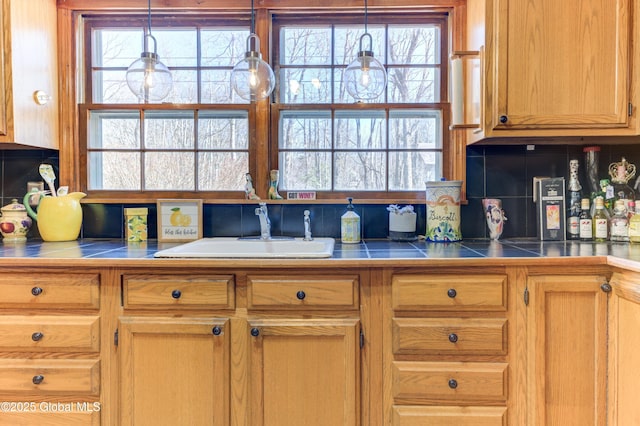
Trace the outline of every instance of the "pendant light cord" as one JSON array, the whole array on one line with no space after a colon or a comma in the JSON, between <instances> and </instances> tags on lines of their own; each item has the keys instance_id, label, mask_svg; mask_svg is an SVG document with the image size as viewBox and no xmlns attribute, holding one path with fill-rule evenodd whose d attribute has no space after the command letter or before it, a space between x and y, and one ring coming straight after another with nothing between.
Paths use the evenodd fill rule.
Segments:
<instances>
[{"instance_id":1,"label":"pendant light cord","mask_svg":"<svg viewBox=\"0 0 640 426\"><path fill-rule=\"evenodd\" d=\"M364 0L364 4L365 8L364 13L365 23L364 27L365 31L365 33L368 33L368 1L366 0Z\"/></svg>"},{"instance_id":2,"label":"pendant light cord","mask_svg":"<svg viewBox=\"0 0 640 426\"><path fill-rule=\"evenodd\" d=\"M254 0L251 0L251 33L254 34L255 32L255 19L254 4Z\"/></svg>"},{"instance_id":3,"label":"pendant light cord","mask_svg":"<svg viewBox=\"0 0 640 426\"><path fill-rule=\"evenodd\" d=\"M151 0L148 0L148 32L150 36L151 34Z\"/></svg>"}]
</instances>

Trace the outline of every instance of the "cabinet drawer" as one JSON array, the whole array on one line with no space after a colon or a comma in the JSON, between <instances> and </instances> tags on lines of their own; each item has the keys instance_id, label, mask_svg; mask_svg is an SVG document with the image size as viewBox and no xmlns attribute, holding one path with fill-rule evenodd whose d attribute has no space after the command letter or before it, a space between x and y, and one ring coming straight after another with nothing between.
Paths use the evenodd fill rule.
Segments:
<instances>
[{"instance_id":1,"label":"cabinet drawer","mask_svg":"<svg viewBox=\"0 0 640 426\"><path fill-rule=\"evenodd\" d=\"M452 318L393 318L393 354L448 354L505 355L507 351L507 319L497 319L473 318L468 319Z\"/></svg>"},{"instance_id":2,"label":"cabinet drawer","mask_svg":"<svg viewBox=\"0 0 640 426\"><path fill-rule=\"evenodd\" d=\"M87 402L87 411L65 412L57 413L37 411L39 412L19 412L3 413L0 417L0 426L31 426L35 425L96 426L100 426L100 412L96 411L97 407L94 409L93 402ZM36 402L36 406L40 407L40 402ZM52 403L54 407L56 403ZM89 411L90 409L95 411Z\"/></svg>"},{"instance_id":3,"label":"cabinet drawer","mask_svg":"<svg viewBox=\"0 0 640 426\"><path fill-rule=\"evenodd\" d=\"M507 277L503 275L468 276L438 275L397 275L392 278L392 301L394 310L442 310L471 311L475 310L490 311L507 311Z\"/></svg>"},{"instance_id":4,"label":"cabinet drawer","mask_svg":"<svg viewBox=\"0 0 640 426\"><path fill-rule=\"evenodd\" d=\"M507 426L507 411L506 407L454 407L432 406L393 406L392 423L393 426Z\"/></svg>"},{"instance_id":5,"label":"cabinet drawer","mask_svg":"<svg viewBox=\"0 0 640 426\"><path fill-rule=\"evenodd\" d=\"M291 276L248 276L247 293L248 309L264 309L276 307L282 309L297 309L307 307L317 309L357 309L359 305L359 289L357 276L332 276L291 278Z\"/></svg>"},{"instance_id":6,"label":"cabinet drawer","mask_svg":"<svg viewBox=\"0 0 640 426\"><path fill-rule=\"evenodd\" d=\"M507 401L507 363L441 362L393 362L393 395L395 399L412 400L443 401Z\"/></svg>"},{"instance_id":7,"label":"cabinet drawer","mask_svg":"<svg viewBox=\"0 0 640 426\"><path fill-rule=\"evenodd\" d=\"M86 359L0 359L0 394L12 395L21 394L54 395L98 395L100 388L100 369L98 360Z\"/></svg>"},{"instance_id":8,"label":"cabinet drawer","mask_svg":"<svg viewBox=\"0 0 640 426\"><path fill-rule=\"evenodd\" d=\"M99 316L39 316L0 316L0 350L4 351L13 350L30 351L81 352L97 352L99 348Z\"/></svg>"},{"instance_id":9,"label":"cabinet drawer","mask_svg":"<svg viewBox=\"0 0 640 426\"><path fill-rule=\"evenodd\" d=\"M234 275L207 276L197 275L192 276L186 275L175 276L169 275L125 275L123 278L124 308L147 309L230 309L235 308Z\"/></svg>"},{"instance_id":10,"label":"cabinet drawer","mask_svg":"<svg viewBox=\"0 0 640 426\"><path fill-rule=\"evenodd\" d=\"M54 308L58 307L74 308L99 309L99 274L48 274L3 274L0 278L0 293L3 297L0 301L0 307L8 308L25 307L33 308L42 307Z\"/></svg>"}]
</instances>

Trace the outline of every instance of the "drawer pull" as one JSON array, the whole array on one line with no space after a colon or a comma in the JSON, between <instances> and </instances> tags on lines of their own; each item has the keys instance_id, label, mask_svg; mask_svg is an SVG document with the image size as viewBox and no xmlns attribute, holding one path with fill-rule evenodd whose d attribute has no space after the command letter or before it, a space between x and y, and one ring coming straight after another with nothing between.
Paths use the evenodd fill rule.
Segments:
<instances>
[{"instance_id":1,"label":"drawer pull","mask_svg":"<svg viewBox=\"0 0 640 426\"><path fill-rule=\"evenodd\" d=\"M457 334L453 333L452 333L450 334L449 334L448 338L451 343L456 343L458 340L458 338Z\"/></svg>"},{"instance_id":2,"label":"drawer pull","mask_svg":"<svg viewBox=\"0 0 640 426\"><path fill-rule=\"evenodd\" d=\"M37 296L41 294L42 294L43 290L41 287L33 287L31 290L31 292L33 296Z\"/></svg>"},{"instance_id":3,"label":"drawer pull","mask_svg":"<svg viewBox=\"0 0 640 426\"><path fill-rule=\"evenodd\" d=\"M31 337L33 341L39 341L44 337L43 333L39 332L34 332Z\"/></svg>"},{"instance_id":4,"label":"drawer pull","mask_svg":"<svg viewBox=\"0 0 640 426\"><path fill-rule=\"evenodd\" d=\"M457 291L454 289L452 288L447 291L447 293L448 297L453 298L455 298L457 295Z\"/></svg>"},{"instance_id":5,"label":"drawer pull","mask_svg":"<svg viewBox=\"0 0 640 426\"><path fill-rule=\"evenodd\" d=\"M42 375L35 375L37 376L33 376L32 380L33 384L38 385L42 383L44 379L44 376Z\"/></svg>"},{"instance_id":6,"label":"drawer pull","mask_svg":"<svg viewBox=\"0 0 640 426\"><path fill-rule=\"evenodd\" d=\"M252 328L250 332L253 337L258 337L260 334L260 330L257 328Z\"/></svg>"},{"instance_id":7,"label":"drawer pull","mask_svg":"<svg viewBox=\"0 0 640 426\"><path fill-rule=\"evenodd\" d=\"M296 297L301 301L305 299L306 295L304 291L301 290L296 293Z\"/></svg>"},{"instance_id":8,"label":"drawer pull","mask_svg":"<svg viewBox=\"0 0 640 426\"><path fill-rule=\"evenodd\" d=\"M457 380L454 379L450 379L448 382L449 387L452 389L456 389L458 385Z\"/></svg>"},{"instance_id":9,"label":"drawer pull","mask_svg":"<svg viewBox=\"0 0 640 426\"><path fill-rule=\"evenodd\" d=\"M173 290L171 294L172 298L177 299L179 299L181 296L181 291L176 289L177 290Z\"/></svg>"},{"instance_id":10,"label":"drawer pull","mask_svg":"<svg viewBox=\"0 0 640 426\"><path fill-rule=\"evenodd\" d=\"M213 335L217 336L221 334L222 330L220 326L214 326L212 330Z\"/></svg>"}]
</instances>

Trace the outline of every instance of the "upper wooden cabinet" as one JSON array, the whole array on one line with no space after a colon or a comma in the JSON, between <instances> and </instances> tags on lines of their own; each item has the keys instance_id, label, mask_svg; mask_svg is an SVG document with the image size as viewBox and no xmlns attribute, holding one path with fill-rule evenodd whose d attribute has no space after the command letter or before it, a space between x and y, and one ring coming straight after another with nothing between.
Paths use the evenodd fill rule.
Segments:
<instances>
[{"instance_id":1,"label":"upper wooden cabinet","mask_svg":"<svg viewBox=\"0 0 640 426\"><path fill-rule=\"evenodd\" d=\"M2 49L0 64L0 148L6 144L16 144L43 148L58 149L58 104L57 41L56 0L0 0L0 16L3 25L0 31L0 42Z\"/></svg>"},{"instance_id":2,"label":"upper wooden cabinet","mask_svg":"<svg viewBox=\"0 0 640 426\"><path fill-rule=\"evenodd\" d=\"M468 69L466 75L467 88L477 94L475 98L480 105L480 129L470 132L470 143L489 138L522 137L619 136L638 135L638 83L640 76L635 76L639 48L632 41L640 32L631 20L640 10L639 4L630 0L589 0L570 2L559 2L555 0L469 0L467 11L467 49L481 51L480 71L476 73Z\"/></svg>"}]
</instances>

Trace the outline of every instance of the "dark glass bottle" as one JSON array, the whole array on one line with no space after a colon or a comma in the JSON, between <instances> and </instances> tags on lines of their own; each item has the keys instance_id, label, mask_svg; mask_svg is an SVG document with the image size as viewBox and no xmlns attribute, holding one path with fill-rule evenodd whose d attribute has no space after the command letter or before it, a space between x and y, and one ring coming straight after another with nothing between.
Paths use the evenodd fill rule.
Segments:
<instances>
[{"instance_id":1,"label":"dark glass bottle","mask_svg":"<svg viewBox=\"0 0 640 426\"><path fill-rule=\"evenodd\" d=\"M579 221L581 210L581 193L582 187L579 181L578 176L579 162L575 159L571 159L569 165L569 169L570 173L568 185L568 189L569 199L567 217L567 238L573 240L580 239L580 228Z\"/></svg>"}]
</instances>

